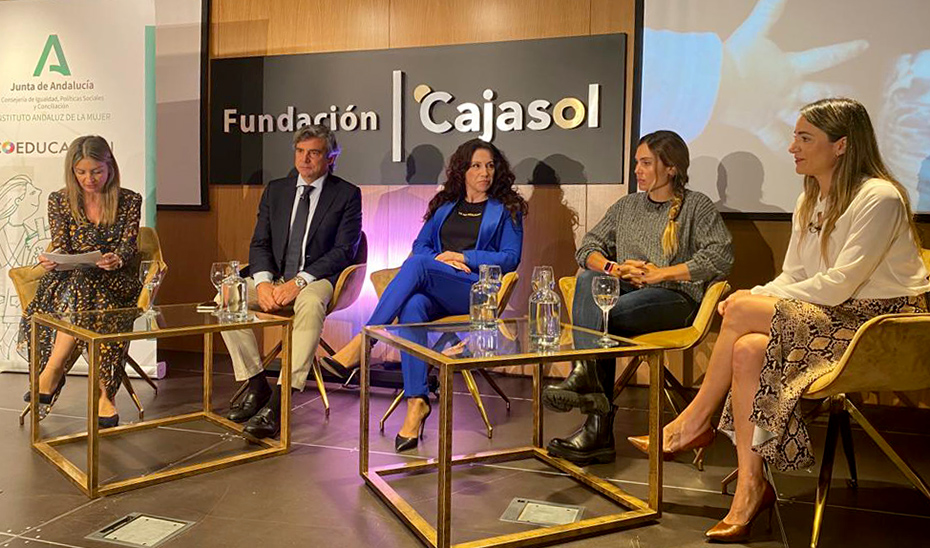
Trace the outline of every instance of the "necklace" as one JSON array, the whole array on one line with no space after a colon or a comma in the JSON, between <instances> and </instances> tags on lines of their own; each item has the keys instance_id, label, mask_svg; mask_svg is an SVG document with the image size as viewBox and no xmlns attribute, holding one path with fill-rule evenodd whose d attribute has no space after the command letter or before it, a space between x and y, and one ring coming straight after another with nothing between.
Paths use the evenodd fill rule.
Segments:
<instances>
[{"instance_id":1,"label":"necklace","mask_svg":"<svg viewBox=\"0 0 930 548\"><path fill-rule=\"evenodd\" d=\"M482 216L485 207L486 201L475 203L465 202L461 202L456 209L457 214L462 217L473 218Z\"/></svg>"}]
</instances>

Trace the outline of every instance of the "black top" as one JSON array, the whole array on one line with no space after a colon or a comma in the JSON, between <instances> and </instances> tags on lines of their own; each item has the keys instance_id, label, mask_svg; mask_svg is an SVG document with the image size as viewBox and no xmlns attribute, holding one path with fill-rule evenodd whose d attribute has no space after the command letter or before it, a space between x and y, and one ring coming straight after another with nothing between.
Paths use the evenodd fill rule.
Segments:
<instances>
[{"instance_id":1,"label":"black top","mask_svg":"<svg viewBox=\"0 0 930 548\"><path fill-rule=\"evenodd\" d=\"M475 248L483 214L488 200L477 203L469 203L463 200L457 203L454 207L440 229L440 239L443 251L461 252Z\"/></svg>"}]
</instances>

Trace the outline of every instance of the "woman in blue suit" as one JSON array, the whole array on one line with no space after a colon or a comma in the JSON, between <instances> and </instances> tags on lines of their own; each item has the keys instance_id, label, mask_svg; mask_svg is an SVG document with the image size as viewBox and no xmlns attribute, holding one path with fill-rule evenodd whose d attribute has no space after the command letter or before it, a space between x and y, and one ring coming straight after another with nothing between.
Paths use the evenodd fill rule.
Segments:
<instances>
[{"instance_id":1,"label":"woman in blue suit","mask_svg":"<svg viewBox=\"0 0 930 548\"><path fill-rule=\"evenodd\" d=\"M527 211L527 203L513 188L515 177L506 158L494 145L474 138L460 146L450 158L443 187L431 200L424 218L425 222L413 244L412 252L396 276L386 288L367 325L386 325L397 319L400 323L428 322L445 316L468 313L471 286L477 281L479 264L499 265L503 273L514 271L520 262L522 250L522 220ZM431 409L428 398L427 364L403 353L402 365L407 411L404 423L394 442L397 452L415 448ZM361 335L357 336L328 362L336 369L356 367L360 363Z\"/></svg>"}]
</instances>

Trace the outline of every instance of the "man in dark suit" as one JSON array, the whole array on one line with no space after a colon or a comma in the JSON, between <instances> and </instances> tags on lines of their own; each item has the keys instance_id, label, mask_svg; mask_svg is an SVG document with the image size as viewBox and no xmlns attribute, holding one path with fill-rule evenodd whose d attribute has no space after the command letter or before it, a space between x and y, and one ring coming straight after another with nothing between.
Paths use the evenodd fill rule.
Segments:
<instances>
[{"instance_id":1,"label":"man in dark suit","mask_svg":"<svg viewBox=\"0 0 930 548\"><path fill-rule=\"evenodd\" d=\"M321 334L327 306L333 295L334 286L342 270L354 263L362 227L361 194L358 187L334 175L335 164L340 151L334 135L326 126L305 126L296 132L293 139L296 175L268 182L262 196L249 254L249 299L251 307L271 313L293 310L293 325L290 384L293 390L303 390ZM228 419L238 422L246 422L245 431L259 438L276 436L280 426L280 384L271 389L267 384L256 339L252 329L222 333L230 353L237 381L248 380L249 386L243 398L230 411Z\"/></svg>"}]
</instances>

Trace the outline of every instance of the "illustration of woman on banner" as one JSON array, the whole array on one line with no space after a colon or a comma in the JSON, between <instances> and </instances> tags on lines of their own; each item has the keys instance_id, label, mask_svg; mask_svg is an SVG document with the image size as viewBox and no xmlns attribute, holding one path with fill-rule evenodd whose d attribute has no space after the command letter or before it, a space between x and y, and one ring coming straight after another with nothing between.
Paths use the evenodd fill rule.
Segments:
<instances>
[{"instance_id":1,"label":"illustration of woman on banner","mask_svg":"<svg viewBox=\"0 0 930 548\"><path fill-rule=\"evenodd\" d=\"M45 222L41 217L32 222L33 227L27 222L38 213L41 201L42 191L34 185L28 176L19 173L0 185L0 268L10 268L36 263L38 254L44 250L49 241Z\"/></svg>"},{"instance_id":2,"label":"illustration of woman on banner","mask_svg":"<svg viewBox=\"0 0 930 548\"><path fill-rule=\"evenodd\" d=\"M36 263L38 254L44 251L50 240L48 234L46 219L41 215L36 217L42 201L42 191L36 187L28 175L18 174L0 184L0 274L3 280L7 279L7 269ZM0 360L9 360L15 355L14 348L21 315L21 309L14 287L7 283L2 283L0 294Z\"/></svg>"}]
</instances>

